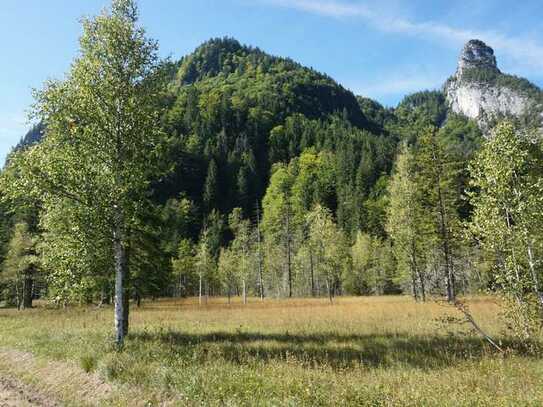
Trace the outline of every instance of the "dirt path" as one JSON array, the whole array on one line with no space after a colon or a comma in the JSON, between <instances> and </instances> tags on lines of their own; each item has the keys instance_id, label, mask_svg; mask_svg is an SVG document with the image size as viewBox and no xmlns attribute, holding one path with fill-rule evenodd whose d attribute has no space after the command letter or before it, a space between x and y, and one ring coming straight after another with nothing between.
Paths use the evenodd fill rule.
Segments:
<instances>
[{"instance_id":1,"label":"dirt path","mask_svg":"<svg viewBox=\"0 0 543 407\"><path fill-rule=\"evenodd\" d=\"M67 401L69 405L86 406L103 405L112 396L112 387L94 374L88 374L77 366L69 363L57 361L47 361L34 357L31 353L0 348L0 407L7 406L28 406L55 407L64 404L55 400Z\"/></svg>"},{"instance_id":2,"label":"dirt path","mask_svg":"<svg viewBox=\"0 0 543 407\"><path fill-rule=\"evenodd\" d=\"M0 376L0 407L54 407L60 405L50 400L49 400L41 395L37 394L28 387L13 379Z\"/></svg>"}]
</instances>

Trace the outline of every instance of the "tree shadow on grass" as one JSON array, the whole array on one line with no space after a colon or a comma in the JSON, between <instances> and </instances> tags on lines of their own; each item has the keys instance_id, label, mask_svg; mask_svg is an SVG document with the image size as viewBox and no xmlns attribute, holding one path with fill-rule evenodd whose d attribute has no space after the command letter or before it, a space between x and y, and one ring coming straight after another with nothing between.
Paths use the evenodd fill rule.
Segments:
<instances>
[{"instance_id":1,"label":"tree shadow on grass","mask_svg":"<svg viewBox=\"0 0 543 407\"><path fill-rule=\"evenodd\" d=\"M178 355L196 358L201 362L221 359L231 363L248 364L257 362L294 361L309 367L322 367L345 368L361 366L375 367L408 366L423 369L436 369L455 365L469 361L475 361L488 356L506 356L510 354L527 354L521 344L511 340L502 341L502 346L511 351L504 354L498 353L480 338L465 336L425 336L396 334L344 335L334 333L312 334L266 333L250 332L215 332L204 334L189 334L173 331L137 332L130 335L130 339L135 342L157 342L167 346Z\"/></svg>"}]
</instances>

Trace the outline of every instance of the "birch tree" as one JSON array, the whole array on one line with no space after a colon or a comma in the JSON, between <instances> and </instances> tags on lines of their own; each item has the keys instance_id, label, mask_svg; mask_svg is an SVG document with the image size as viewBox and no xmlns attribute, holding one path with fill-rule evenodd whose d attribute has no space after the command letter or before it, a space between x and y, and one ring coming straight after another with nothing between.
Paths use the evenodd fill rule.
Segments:
<instances>
[{"instance_id":1,"label":"birch tree","mask_svg":"<svg viewBox=\"0 0 543 407\"><path fill-rule=\"evenodd\" d=\"M497 128L493 135L483 146L471 166L472 185L471 201L474 207L474 212L471 230L494 261L493 275L497 285L511 302L511 313L513 325L519 335L528 338L539 329L543 320L543 290L542 285L543 273L541 257L543 253L543 238L541 230L543 223L543 155L539 142L532 141L516 132L512 124L504 123Z\"/></svg>"},{"instance_id":2,"label":"birch tree","mask_svg":"<svg viewBox=\"0 0 543 407\"><path fill-rule=\"evenodd\" d=\"M202 305L203 301L204 289L205 291L205 301L207 305L208 295L209 297L209 284L215 267L214 262L214 258L211 252L209 241L209 234L207 229L204 229L197 248L196 251L195 264L199 280L199 288L198 292L199 300L199 305Z\"/></svg>"},{"instance_id":3,"label":"birch tree","mask_svg":"<svg viewBox=\"0 0 543 407\"><path fill-rule=\"evenodd\" d=\"M345 262L348 257L347 246L343 235L334 222L330 211L322 206L317 204L311 212L306 215L310 226L310 239L315 248L316 268L321 275L325 278L329 299L332 302L337 290L337 283L339 282Z\"/></svg>"},{"instance_id":4,"label":"birch tree","mask_svg":"<svg viewBox=\"0 0 543 407\"><path fill-rule=\"evenodd\" d=\"M112 249L115 280L115 342L121 346L128 331L127 281L129 276L127 252L130 233L137 233L140 216L145 207L150 179L157 171L156 158L160 143L160 110L158 106L164 88L165 80L157 52L157 43L147 38L144 30L138 26L138 11L134 0L113 0L111 7L93 19L83 19L83 33L80 39L80 51L63 81L47 81L42 90L35 92L34 116L45 124L47 130L43 141L12 160L19 170L20 177L14 185L19 191L36 193L42 201L46 212L63 200L71 201L82 211L91 212L96 221L92 226L107 236Z\"/></svg>"},{"instance_id":5,"label":"birch tree","mask_svg":"<svg viewBox=\"0 0 543 407\"><path fill-rule=\"evenodd\" d=\"M252 237L250 221L242 218L242 212L241 208L234 208L229 217L229 226L234 234L234 239L231 245L231 248L237 259L237 273L242 285L242 295L243 303L247 305L247 282L252 264L253 256L251 240Z\"/></svg>"}]
</instances>

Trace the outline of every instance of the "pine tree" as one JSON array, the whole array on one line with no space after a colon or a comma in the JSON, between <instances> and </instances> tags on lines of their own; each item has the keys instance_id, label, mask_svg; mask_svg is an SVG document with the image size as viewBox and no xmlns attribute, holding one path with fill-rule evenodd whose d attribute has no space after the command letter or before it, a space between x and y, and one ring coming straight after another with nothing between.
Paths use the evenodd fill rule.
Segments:
<instances>
[{"instance_id":1,"label":"pine tree","mask_svg":"<svg viewBox=\"0 0 543 407\"><path fill-rule=\"evenodd\" d=\"M218 172L217 165L214 159L211 159L208 168L206 179L204 185L204 192L203 199L206 210L209 211L216 208L218 196Z\"/></svg>"},{"instance_id":2,"label":"pine tree","mask_svg":"<svg viewBox=\"0 0 543 407\"><path fill-rule=\"evenodd\" d=\"M426 250L425 243L425 237L428 233L425 229L424 213L421 203L421 191L415 179L414 168L414 157L409 147L404 144L397 158L394 173L389 188L389 205L387 211L387 220L386 229L394 244L393 251L398 263L398 272L397 279L402 282L409 278L412 289L413 297L418 300L419 295L424 302L426 297L425 259L424 254Z\"/></svg>"},{"instance_id":3,"label":"pine tree","mask_svg":"<svg viewBox=\"0 0 543 407\"><path fill-rule=\"evenodd\" d=\"M458 231L459 222L457 210L460 197L458 185L458 163L455 159L440 141L436 128L428 128L419 135L415 155L417 183L421 192L420 196L424 211L428 216L427 221L431 233L427 234L428 240L433 240L440 251L440 258L446 289L447 301L452 302L455 298L455 287L454 252Z\"/></svg>"}]
</instances>

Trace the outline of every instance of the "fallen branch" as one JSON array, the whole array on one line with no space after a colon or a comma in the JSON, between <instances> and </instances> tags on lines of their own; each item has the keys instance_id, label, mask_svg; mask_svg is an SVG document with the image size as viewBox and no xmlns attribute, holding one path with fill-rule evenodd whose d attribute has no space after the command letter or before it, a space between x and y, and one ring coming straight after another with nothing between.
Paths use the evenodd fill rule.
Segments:
<instances>
[{"instance_id":1,"label":"fallen branch","mask_svg":"<svg viewBox=\"0 0 543 407\"><path fill-rule=\"evenodd\" d=\"M454 302L454 306L464 315L466 319L475 329L477 331L494 347L501 352L505 351L486 333L478 326L466 305L461 302L457 300Z\"/></svg>"}]
</instances>

